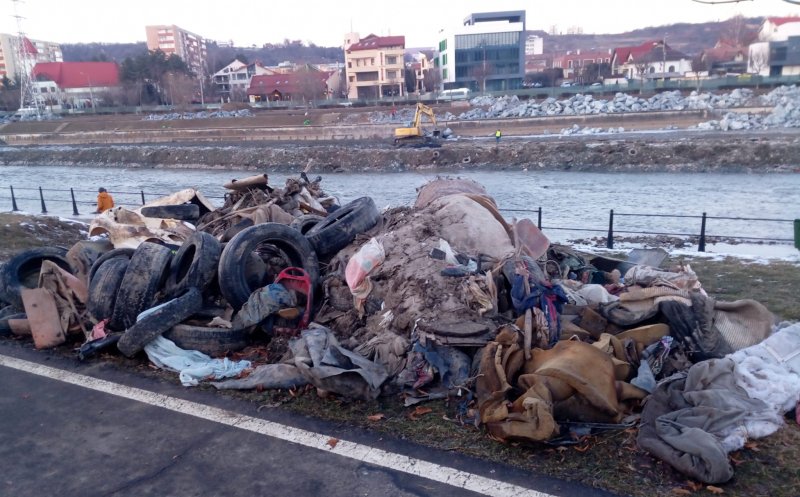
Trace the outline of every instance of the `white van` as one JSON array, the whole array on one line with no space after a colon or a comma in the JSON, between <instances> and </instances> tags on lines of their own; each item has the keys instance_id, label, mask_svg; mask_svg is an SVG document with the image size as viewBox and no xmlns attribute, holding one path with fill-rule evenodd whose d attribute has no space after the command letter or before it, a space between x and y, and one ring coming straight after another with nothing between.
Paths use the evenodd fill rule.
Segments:
<instances>
[{"instance_id":1,"label":"white van","mask_svg":"<svg viewBox=\"0 0 800 497\"><path fill-rule=\"evenodd\" d=\"M454 89L444 90L439 94L440 98L446 100L465 100L469 99L471 91L467 88L460 88Z\"/></svg>"},{"instance_id":2,"label":"white van","mask_svg":"<svg viewBox=\"0 0 800 497\"><path fill-rule=\"evenodd\" d=\"M34 118L42 114L37 108L24 107L17 110L11 117L11 121L17 121L21 120Z\"/></svg>"}]
</instances>

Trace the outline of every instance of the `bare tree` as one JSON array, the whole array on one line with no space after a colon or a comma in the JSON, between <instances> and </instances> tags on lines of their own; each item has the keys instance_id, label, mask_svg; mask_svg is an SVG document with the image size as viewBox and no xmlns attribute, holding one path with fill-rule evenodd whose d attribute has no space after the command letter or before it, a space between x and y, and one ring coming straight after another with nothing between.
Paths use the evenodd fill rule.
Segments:
<instances>
[{"instance_id":1,"label":"bare tree","mask_svg":"<svg viewBox=\"0 0 800 497\"><path fill-rule=\"evenodd\" d=\"M297 78L298 88L299 96L308 105L314 100L324 98L326 89L322 80L322 76L320 72L305 66L294 74Z\"/></svg>"},{"instance_id":2,"label":"bare tree","mask_svg":"<svg viewBox=\"0 0 800 497\"><path fill-rule=\"evenodd\" d=\"M440 69L435 67L433 68L425 69L423 79L425 88L431 90L436 91L440 90L441 80L442 82Z\"/></svg>"},{"instance_id":3,"label":"bare tree","mask_svg":"<svg viewBox=\"0 0 800 497\"><path fill-rule=\"evenodd\" d=\"M768 53L764 50L755 49L750 51L750 66L752 70L755 74L760 75L762 70L768 66L769 58Z\"/></svg>"},{"instance_id":4,"label":"bare tree","mask_svg":"<svg viewBox=\"0 0 800 497\"><path fill-rule=\"evenodd\" d=\"M175 72L169 72L164 74L162 86L166 92L171 105L184 106L191 103L194 97L196 85L194 79L186 74Z\"/></svg>"},{"instance_id":5,"label":"bare tree","mask_svg":"<svg viewBox=\"0 0 800 497\"><path fill-rule=\"evenodd\" d=\"M480 91L486 93L486 82L488 78L493 72L492 65L485 62L483 64L477 65L473 68L472 72L472 76L475 78L479 85Z\"/></svg>"}]
</instances>

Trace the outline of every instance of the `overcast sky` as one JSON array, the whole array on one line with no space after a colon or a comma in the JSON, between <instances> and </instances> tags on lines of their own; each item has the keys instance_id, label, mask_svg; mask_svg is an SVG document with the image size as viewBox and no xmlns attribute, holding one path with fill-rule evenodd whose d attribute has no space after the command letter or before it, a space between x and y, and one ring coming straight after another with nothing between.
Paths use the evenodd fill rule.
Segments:
<instances>
[{"instance_id":1,"label":"overcast sky","mask_svg":"<svg viewBox=\"0 0 800 497\"><path fill-rule=\"evenodd\" d=\"M438 42L440 28L457 25L471 12L527 10L527 28L547 30L554 25L563 32L572 26L579 26L587 33L616 33L643 27L683 22L699 22L727 19L740 13L746 16L769 16L800 15L800 7L780 0L744 0L736 4L706 5L687 0L414 0L393 1L359 0L292 1L223 0L26 0L17 3L17 12L24 17L23 29L31 38L62 43L91 42L128 42L145 41L145 24L174 24L212 40L233 40L237 46L259 45L297 39L323 46L341 46L344 34L352 28L362 36L372 33L380 35L406 35L406 47L435 46ZM14 1L0 0L0 33L15 33Z\"/></svg>"}]
</instances>

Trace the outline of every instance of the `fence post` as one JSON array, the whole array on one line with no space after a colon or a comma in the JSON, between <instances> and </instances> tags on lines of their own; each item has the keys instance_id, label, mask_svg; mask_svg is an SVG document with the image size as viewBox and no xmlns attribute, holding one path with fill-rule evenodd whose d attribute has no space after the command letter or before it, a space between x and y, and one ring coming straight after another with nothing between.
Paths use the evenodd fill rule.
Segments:
<instances>
[{"instance_id":1,"label":"fence post","mask_svg":"<svg viewBox=\"0 0 800 497\"><path fill-rule=\"evenodd\" d=\"M706 230L706 212L703 212L702 216L700 236L698 246L698 252L705 252L706 238L705 234Z\"/></svg>"},{"instance_id":2,"label":"fence post","mask_svg":"<svg viewBox=\"0 0 800 497\"><path fill-rule=\"evenodd\" d=\"M79 215L79 214L74 193L73 188L70 188L70 192L71 196L73 211L73 215Z\"/></svg>"},{"instance_id":3,"label":"fence post","mask_svg":"<svg viewBox=\"0 0 800 497\"><path fill-rule=\"evenodd\" d=\"M538 213L537 226L538 227L540 231L542 227L542 208L541 205L538 209Z\"/></svg>"},{"instance_id":4,"label":"fence post","mask_svg":"<svg viewBox=\"0 0 800 497\"><path fill-rule=\"evenodd\" d=\"M795 248L799 249L800 251L800 219L795 219L794 222L794 242Z\"/></svg>"},{"instance_id":5,"label":"fence post","mask_svg":"<svg viewBox=\"0 0 800 497\"><path fill-rule=\"evenodd\" d=\"M43 214L47 213L47 211L44 198L43 196L43 192L41 187L40 185L39 189L41 204L41 211Z\"/></svg>"},{"instance_id":6,"label":"fence post","mask_svg":"<svg viewBox=\"0 0 800 497\"><path fill-rule=\"evenodd\" d=\"M140 190L142 202L142 205L145 205L146 201L145 200L145 195L143 190Z\"/></svg>"},{"instance_id":7,"label":"fence post","mask_svg":"<svg viewBox=\"0 0 800 497\"><path fill-rule=\"evenodd\" d=\"M607 240L607 248L609 249L613 249L613 227L614 215L614 211L612 208L610 211L609 222L609 224Z\"/></svg>"},{"instance_id":8,"label":"fence post","mask_svg":"<svg viewBox=\"0 0 800 497\"><path fill-rule=\"evenodd\" d=\"M13 188L13 186L10 186L11 195L12 203L12 211L17 211L19 210L17 205Z\"/></svg>"}]
</instances>

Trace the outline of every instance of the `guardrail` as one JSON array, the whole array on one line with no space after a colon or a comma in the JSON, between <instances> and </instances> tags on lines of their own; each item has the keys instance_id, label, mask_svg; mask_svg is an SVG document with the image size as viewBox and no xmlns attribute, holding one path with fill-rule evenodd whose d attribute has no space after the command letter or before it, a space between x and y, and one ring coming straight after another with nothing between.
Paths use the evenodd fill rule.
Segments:
<instances>
[{"instance_id":1,"label":"guardrail","mask_svg":"<svg viewBox=\"0 0 800 497\"><path fill-rule=\"evenodd\" d=\"M800 249L800 219L753 218L720 216L709 216L704 212L700 215L663 214L653 213L620 213L610 209L608 225L601 228L587 227L542 226L543 208L539 207L535 209L498 209L502 212L536 214L537 226L542 230L557 230L579 232L606 233L606 248L613 249L616 235L643 235L689 237L698 239L698 252L705 252L707 239L711 237L743 241L782 242L792 242ZM14 189L13 185L9 185L10 197L0 194L0 200L11 200L11 211L19 211L17 200L38 201L41 206L41 213L48 214L47 202L71 204L72 215L80 215L79 206L95 206L95 201L77 200L76 193L84 198L88 194L97 194L95 190L70 189L59 189L22 187ZM767 238L733 234L708 234L708 220L719 220L751 222L787 223L789 231L794 230L794 238ZM632 217L655 218L689 219L700 220L698 232L675 232L632 230L619 229L614 223L619 223L618 218L634 218ZM170 194L140 191L108 191L117 197L118 204L137 202L141 201L142 205L146 204L148 196L152 199L169 195ZM63 194L61 198L45 197L45 192ZM224 196L203 195L209 199L224 199ZM31 192L29 196L18 196L17 192ZM118 201L124 199L134 199L127 202Z\"/></svg>"}]
</instances>

